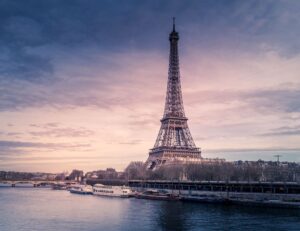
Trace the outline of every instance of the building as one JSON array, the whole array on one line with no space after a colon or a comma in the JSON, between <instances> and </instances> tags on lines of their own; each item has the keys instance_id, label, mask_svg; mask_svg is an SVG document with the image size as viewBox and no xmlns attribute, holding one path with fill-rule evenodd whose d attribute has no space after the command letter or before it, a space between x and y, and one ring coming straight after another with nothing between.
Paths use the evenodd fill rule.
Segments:
<instances>
[{"instance_id":1,"label":"building","mask_svg":"<svg viewBox=\"0 0 300 231\"><path fill-rule=\"evenodd\" d=\"M150 150L148 159L146 163L149 169L154 169L162 165L178 163L194 162L198 162L202 160L200 148L197 148L190 133L187 122L187 118L185 115L182 98L180 78L178 47L179 34L175 29L175 23L173 19L173 29L169 36L170 46L169 66L166 99L163 118L161 120L161 126L154 147Z\"/></svg>"}]
</instances>

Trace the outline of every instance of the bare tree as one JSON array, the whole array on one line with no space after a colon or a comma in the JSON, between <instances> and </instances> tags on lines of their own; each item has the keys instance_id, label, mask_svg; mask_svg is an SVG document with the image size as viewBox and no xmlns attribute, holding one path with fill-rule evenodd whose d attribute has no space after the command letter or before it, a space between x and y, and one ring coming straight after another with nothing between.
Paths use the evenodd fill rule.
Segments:
<instances>
[{"instance_id":1,"label":"bare tree","mask_svg":"<svg viewBox=\"0 0 300 231\"><path fill-rule=\"evenodd\" d=\"M126 168L124 172L127 177L127 179L143 179L145 175L146 168L145 167L144 162L138 161L134 161L130 163L129 164Z\"/></svg>"}]
</instances>

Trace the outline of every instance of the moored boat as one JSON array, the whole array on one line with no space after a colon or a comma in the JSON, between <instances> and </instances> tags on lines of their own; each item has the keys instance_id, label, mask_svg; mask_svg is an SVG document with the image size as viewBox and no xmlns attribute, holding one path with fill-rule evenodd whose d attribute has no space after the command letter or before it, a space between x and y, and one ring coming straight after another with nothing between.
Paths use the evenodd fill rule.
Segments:
<instances>
[{"instance_id":1,"label":"moored boat","mask_svg":"<svg viewBox=\"0 0 300 231\"><path fill-rule=\"evenodd\" d=\"M75 185L73 186L68 190L72 193L79 194L88 195L92 195L93 193L93 191L92 186L88 185Z\"/></svg>"},{"instance_id":2,"label":"moored boat","mask_svg":"<svg viewBox=\"0 0 300 231\"><path fill-rule=\"evenodd\" d=\"M162 191L154 190L147 190L145 191L140 193L136 193L135 196L136 198L141 199L159 200L164 200L173 201L180 200L181 198L179 195L166 192Z\"/></svg>"},{"instance_id":3,"label":"moored boat","mask_svg":"<svg viewBox=\"0 0 300 231\"><path fill-rule=\"evenodd\" d=\"M56 183L52 185L52 189L55 190L67 190L67 184L63 183Z\"/></svg>"},{"instance_id":4,"label":"moored boat","mask_svg":"<svg viewBox=\"0 0 300 231\"><path fill-rule=\"evenodd\" d=\"M129 187L123 186L112 186L100 184L95 184L93 187L93 194L98 196L102 196L119 197L128 197L132 196L132 191Z\"/></svg>"},{"instance_id":5,"label":"moored boat","mask_svg":"<svg viewBox=\"0 0 300 231\"><path fill-rule=\"evenodd\" d=\"M13 185L11 183L5 182L0 182L0 187L10 187Z\"/></svg>"}]
</instances>

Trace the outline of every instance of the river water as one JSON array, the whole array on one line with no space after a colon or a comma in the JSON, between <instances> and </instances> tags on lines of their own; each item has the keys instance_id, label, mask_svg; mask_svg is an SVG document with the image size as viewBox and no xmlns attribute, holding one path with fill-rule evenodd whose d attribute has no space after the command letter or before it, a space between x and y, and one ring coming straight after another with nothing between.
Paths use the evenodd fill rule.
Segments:
<instances>
[{"instance_id":1,"label":"river water","mask_svg":"<svg viewBox=\"0 0 300 231\"><path fill-rule=\"evenodd\" d=\"M300 230L300 210L255 208L234 206L226 206L206 204L199 204L183 202L154 201L131 198L127 199L99 197L90 195L80 195L72 194L67 191L57 191L49 189L29 188L0 188L0 230L3 231L72 231L103 231L136 231L150 231L168 230L172 231L181 230L222 230L227 231L244 230L242 231L253 230L258 231L263 230L270 231L285 230Z\"/></svg>"}]
</instances>

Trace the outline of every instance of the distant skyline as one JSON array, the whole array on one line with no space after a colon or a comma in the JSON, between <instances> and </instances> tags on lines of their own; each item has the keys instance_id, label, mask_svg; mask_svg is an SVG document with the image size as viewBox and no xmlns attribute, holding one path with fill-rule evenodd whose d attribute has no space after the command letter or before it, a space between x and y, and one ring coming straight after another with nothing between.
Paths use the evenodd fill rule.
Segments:
<instances>
[{"instance_id":1,"label":"distant skyline","mask_svg":"<svg viewBox=\"0 0 300 231\"><path fill-rule=\"evenodd\" d=\"M29 0L0 0L0 170L35 171L58 172L75 168L87 171L112 167L122 171L131 160L145 161L158 133L163 112L167 84L169 45L168 36L172 28L172 17L176 17L176 27L180 37L179 48L181 79L184 106L190 129L197 146L202 148L202 157L218 157L230 160L276 160L274 154L281 154L283 160L300 162L300 1L287 0L243 1L216 0L188 1L137 1Z\"/></svg>"}]
</instances>

